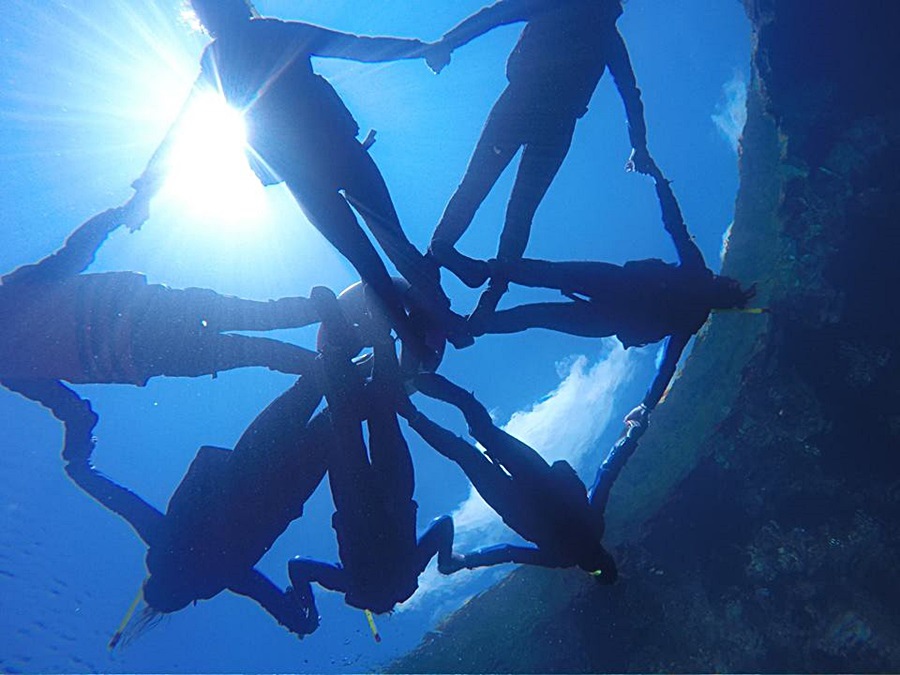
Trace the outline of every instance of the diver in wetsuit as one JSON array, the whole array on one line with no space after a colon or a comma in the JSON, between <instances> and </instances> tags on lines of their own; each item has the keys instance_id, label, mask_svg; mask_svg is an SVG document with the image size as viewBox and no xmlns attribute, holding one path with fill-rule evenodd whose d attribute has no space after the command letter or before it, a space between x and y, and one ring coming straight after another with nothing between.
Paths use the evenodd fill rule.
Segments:
<instances>
[{"instance_id":1,"label":"diver in wetsuit","mask_svg":"<svg viewBox=\"0 0 900 675\"><path fill-rule=\"evenodd\" d=\"M464 415L472 435L484 448L484 452L427 418L410 403L401 409L410 426L441 454L458 464L486 503L494 509L507 525L535 546L497 545L454 557L446 571L464 568L470 569L510 562L556 568L577 566L595 576L598 583L611 584L617 580L617 570L614 560L601 544L605 528L604 511L613 481L636 445L645 428L642 424L631 422L598 477L598 481L589 493L570 464L564 460L549 464L532 448L494 425L488 412L474 396L438 374L421 374L414 381L421 393L456 406Z\"/></svg>"},{"instance_id":2,"label":"diver in wetsuit","mask_svg":"<svg viewBox=\"0 0 900 675\"><path fill-rule=\"evenodd\" d=\"M316 582L327 589L344 593L346 604L376 613L387 612L413 595L418 586L418 577L437 553L439 570L446 571L452 563L453 521L447 516L436 519L421 537L416 536L417 503L413 500L414 478L412 459L397 420L396 405L403 393L395 347L385 326L374 346L373 380L364 384L342 345L354 341L346 337L347 325L339 326L342 319L336 302L330 317L323 308L323 326L328 327L331 344L323 346L324 382L335 438L328 460L328 473L335 509L332 522L337 536L340 564L333 564L298 557L290 561L288 567L292 585L304 602L312 606L311 616L316 616L311 582ZM362 419L367 421L369 443L368 452L363 438Z\"/></svg>"},{"instance_id":3,"label":"diver in wetsuit","mask_svg":"<svg viewBox=\"0 0 900 675\"><path fill-rule=\"evenodd\" d=\"M505 261L523 257L535 212L567 154L577 120L585 114L592 95L606 68L611 72L625 107L633 153L626 167L648 174L656 168L648 152L643 107L624 40L615 26L622 11L619 0L500 0L465 19L434 45L427 58L433 69L439 70L449 61L450 52L498 26L518 22L527 22L507 63L508 84L491 111L459 187L452 196L432 237L430 249L436 260L472 288L482 285L490 275L486 263L463 256L454 248L490 190L519 149L523 149L500 240L497 257ZM497 279L479 301L480 312L493 310L506 289Z\"/></svg>"},{"instance_id":4,"label":"diver in wetsuit","mask_svg":"<svg viewBox=\"0 0 900 675\"><path fill-rule=\"evenodd\" d=\"M680 263L670 264L658 259L631 261L622 266L599 262L551 262L539 260L491 261L491 267L502 284L510 282L532 287L558 289L573 300L566 302L528 304L481 315L473 323L473 334L513 333L537 327L588 337L616 336L625 348L656 342L668 337L664 357L653 382L640 406L632 412L642 419L656 406L673 376L681 354L691 337L703 326L713 309L743 308L754 294L754 289L744 290L735 279L715 274L707 268L701 252L689 235L678 204L667 180L657 174L656 187L664 224L676 247Z\"/></svg>"},{"instance_id":5,"label":"diver in wetsuit","mask_svg":"<svg viewBox=\"0 0 900 675\"><path fill-rule=\"evenodd\" d=\"M262 302L221 295L207 289L174 289L158 284L148 284L145 275L124 271L82 275L109 234L132 217L131 206L107 210L85 222L71 234L61 249L37 263L23 266L0 278L0 314L5 318L0 327L0 384L49 407L56 417L92 428L97 419L87 402L81 400L58 380L74 383L122 383L144 385L151 376L200 376L240 367L259 366L294 374L304 374L315 360L315 352L277 340L224 333L236 330L265 330L299 327L318 321L318 312L308 298L298 297Z\"/></svg>"},{"instance_id":6,"label":"diver in wetsuit","mask_svg":"<svg viewBox=\"0 0 900 675\"><path fill-rule=\"evenodd\" d=\"M252 164L266 174L268 183L284 181L310 222L352 263L363 279L371 285L384 304L400 337L425 351L422 339L409 325L382 259L359 225L352 209L357 211L395 265L443 326L453 344L472 344L463 319L449 310L450 302L441 288L438 268L410 243L403 231L383 177L363 144L357 139L358 125L330 83L312 70L311 56L379 62L423 57L427 46L419 40L381 37L365 37L338 32L305 23L258 17L245 0L192 0L192 6L213 40L202 55L201 72L193 91L211 90L220 92L229 104L243 114ZM174 135L171 131L151 160L143 176L135 182L136 199L146 205L163 182L168 147Z\"/></svg>"},{"instance_id":7,"label":"diver in wetsuit","mask_svg":"<svg viewBox=\"0 0 900 675\"><path fill-rule=\"evenodd\" d=\"M303 514L303 505L323 479L332 432L327 410L310 419L323 394L318 376L303 377L263 411L245 431L233 450L202 446L163 513L126 488L109 479L91 465L91 438L78 438L83 431L66 426L66 472L78 486L106 508L125 519L147 545L146 565L149 575L143 586L143 597L151 613L172 613L198 600L209 599L226 589L253 599L286 628L301 637L316 629L319 619L290 587L283 591L253 567L290 523Z\"/></svg>"}]
</instances>

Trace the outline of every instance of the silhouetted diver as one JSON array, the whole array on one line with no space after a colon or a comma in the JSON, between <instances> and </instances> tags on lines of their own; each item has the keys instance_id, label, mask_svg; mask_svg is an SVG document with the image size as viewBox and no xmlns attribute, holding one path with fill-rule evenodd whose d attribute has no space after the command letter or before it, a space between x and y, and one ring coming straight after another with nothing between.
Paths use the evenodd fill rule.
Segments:
<instances>
[{"instance_id":1,"label":"silhouetted diver","mask_svg":"<svg viewBox=\"0 0 900 675\"><path fill-rule=\"evenodd\" d=\"M436 260L472 288L482 285L489 275L485 263L463 256L453 248L469 226L479 206L519 149L523 149L499 244L498 257L505 260L521 258L527 246L533 216L567 154L577 120L585 114L592 95L604 71L609 68L625 107L633 153L626 167L648 174L656 167L648 152L642 102L625 44L615 24L622 11L619 0L501 0L467 18L431 47L426 59L436 71L449 61L451 51L496 27L517 22L527 22L507 63L508 84L492 109L460 185L451 198L433 234L430 249ZM506 287L494 283L478 304L484 309L494 310Z\"/></svg>"},{"instance_id":2,"label":"silhouetted diver","mask_svg":"<svg viewBox=\"0 0 900 675\"><path fill-rule=\"evenodd\" d=\"M382 37L361 37L304 23L257 17L246 0L192 0L194 11L213 39L203 54L201 72L193 92L208 90L221 92L229 104L243 114L254 165L264 166L270 181L285 181L309 221L346 257L382 299L400 336L425 351L423 341L409 326L384 264L358 223L351 206L358 212L392 261L443 324L452 342L458 345L472 344L461 318L449 310L450 302L440 287L438 271L434 263L422 255L406 238L382 175L362 143L357 140L358 125L330 83L312 70L311 57L318 56L376 62L423 57L426 47L420 40ZM164 179L167 152L174 135L170 132L135 185L137 202L145 208Z\"/></svg>"},{"instance_id":3,"label":"silhouetted diver","mask_svg":"<svg viewBox=\"0 0 900 675\"><path fill-rule=\"evenodd\" d=\"M292 344L261 337L229 334L224 331L263 330L299 327L318 321L318 312L308 298L298 297L262 302L221 295L207 289L174 289L158 284L148 284L145 276L134 272L83 273L108 235L132 216L128 208L114 208L97 215L77 228L58 251L35 264L25 265L0 278L0 313L5 318L0 327L0 384L49 406L56 416L90 427L97 421L89 405L59 382L144 384L153 376L201 376L239 367L260 366L300 375L310 368L316 353Z\"/></svg>"},{"instance_id":4,"label":"silhouetted diver","mask_svg":"<svg viewBox=\"0 0 900 675\"><path fill-rule=\"evenodd\" d=\"M573 299L569 302L535 303L473 316L473 334L512 333L537 327L588 337L616 336L625 347L649 344L668 337L664 355L656 376L641 405L644 415L656 406L674 374L680 356L691 337L703 326L712 310L744 307L756 289L743 290L737 280L715 274L707 268L701 252L689 235L678 204L667 180L658 174L656 184L664 225L676 247L680 263L670 264L658 259L631 261L621 266L602 262L549 262L540 260L492 261L491 265L499 281L559 290Z\"/></svg>"},{"instance_id":5,"label":"silhouetted diver","mask_svg":"<svg viewBox=\"0 0 900 675\"><path fill-rule=\"evenodd\" d=\"M418 577L437 553L439 569L446 570L452 562L453 521L447 516L436 519L421 537L416 536L417 503L413 500L414 478L412 459L397 420L396 405L401 397L405 399L394 345L385 326L376 342L372 381L364 384L356 367L349 361L340 345L349 340L339 339L336 346L326 345L323 350L326 394L336 439L329 454L328 473L335 509L332 522L337 536L340 564L334 564L298 557L288 563L292 585L304 601L315 607L311 581L343 594L348 605L378 613L388 612L411 596L418 587ZM334 339L349 328L341 325L336 302L331 318L323 313L323 323L329 330L329 336ZM369 446L367 451L362 426L364 418L367 422Z\"/></svg>"},{"instance_id":6,"label":"silhouetted diver","mask_svg":"<svg viewBox=\"0 0 900 675\"><path fill-rule=\"evenodd\" d=\"M602 473L590 494L570 464L562 460L549 464L531 447L494 425L487 410L474 396L439 375L423 373L414 380L420 392L456 406L464 415L472 435L484 448L483 452L420 413L411 403L401 410L412 428L440 453L458 464L487 504L496 511L508 526L536 546L497 545L454 557L446 571L512 562L552 567L578 567L593 574L599 583L612 584L618 578L614 560L601 543L605 528L604 513L612 480L619 471ZM635 423L630 425L617 446L616 458L627 459L646 427ZM622 461L614 461L615 468L619 470Z\"/></svg>"},{"instance_id":7,"label":"silhouetted diver","mask_svg":"<svg viewBox=\"0 0 900 675\"><path fill-rule=\"evenodd\" d=\"M148 546L146 564L149 575L143 586L143 598L153 612L167 613L176 611L198 600L209 599L226 589L252 598L281 624L300 637L315 630L319 620L291 587L284 591L253 567L293 520L301 516L305 502L323 479L333 434L327 409L310 419L323 395L319 377L304 377L272 403L247 428L233 450L207 446L202 447L169 502L165 515L135 494L102 474L91 465L91 438L77 438L78 431L67 428L66 471L73 481L95 500L127 521Z\"/></svg>"}]
</instances>

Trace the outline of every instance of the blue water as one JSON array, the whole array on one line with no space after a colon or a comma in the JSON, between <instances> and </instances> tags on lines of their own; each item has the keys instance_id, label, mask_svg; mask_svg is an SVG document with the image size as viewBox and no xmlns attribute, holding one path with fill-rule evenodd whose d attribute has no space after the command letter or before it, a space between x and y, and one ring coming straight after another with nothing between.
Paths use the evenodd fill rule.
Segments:
<instances>
[{"instance_id":1,"label":"blue water","mask_svg":"<svg viewBox=\"0 0 900 675\"><path fill-rule=\"evenodd\" d=\"M323 625L300 643L250 601L227 593L177 613L127 647L111 653L105 647L145 575L144 546L126 525L79 492L61 471L61 426L36 404L0 389L0 471L6 479L0 487L0 668L7 672L148 672L363 671L412 647L446 614L498 575L482 575L426 592L411 608L377 619L384 642L374 644L363 616L332 593L317 592ZM142 170L191 86L205 40L179 20L179 1L72 0L28 3L15 0L0 16L0 274L50 253L83 219L131 197L130 183ZM716 266L724 233L731 219L737 182L737 155L726 131L739 128L740 91L748 76L749 26L739 2L630 0L620 23L643 94L651 153L674 183L689 226L711 266ZM436 77L420 62L369 65L321 59L313 65L334 84L363 128L379 130L372 154L382 170L409 238L422 249L463 172L486 115L504 84L504 63L520 29L512 25L490 33L457 52L448 68ZM281 186L265 191L251 215L234 224L220 205L230 194L156 205L143 231L114 233L90 271L132 269L174 287L201 286L258 300L306 293L316 283L339 290L355 281L354 272L309 225ZM96 466L162 509L200 445L231 447L256 414L293 381L291 377L251 368L209 378L152 380L147 387L78 386L100 414ZM649 179L623 172L629 150L621 101L607 75L578 126L572 150L537 214L528 255L548 259L624 260L653 257L673 260ZM541 331L485 338L464 352L449 351L441 372L476 393L503 425L582 372L607 386L600 412L614 422L585 430L589 444L607 448L618 420L640 397L652 374L655 347L618 355L610 344ZM482 5L480 0L358 2L258 1L260 13L360 33L435 38ZM258 566L278 583L287 584L285 561L297 554L332 561L336 557L327 484L323 484L306 509ZM469 495L463 474L409 433L416 469L420 528L437 515L453 512ZM472 256L493 255L512 178L508 171L486 201L459 247ZM478 295L445 276L445 286L458 312L469 312ZM583 477L590 478L603 457L559 446L552 452L576 458ZM471 542L495 543L497 533L474 524L464 536ZM464 433L457 417L422 404L438 421ZM314 332L303 329L278 336L311 346ZM540 422L539 410L513 420L515 430ZM572 410L567 426L587 425L595 416ZM514 303L532 296L519 289L506 301Z\"/></svg>"}]
</instances>

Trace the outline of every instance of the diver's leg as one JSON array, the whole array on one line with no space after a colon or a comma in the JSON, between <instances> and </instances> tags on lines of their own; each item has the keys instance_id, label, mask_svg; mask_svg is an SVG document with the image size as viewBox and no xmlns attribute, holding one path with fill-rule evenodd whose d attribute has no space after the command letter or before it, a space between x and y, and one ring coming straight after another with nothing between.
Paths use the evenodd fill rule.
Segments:
<instances>
[{"instance_id":1,"label":"diver's leg","mask_svg":"<svg viewBox=\"0 0 900 675\"><path fill-rule=\"evenodd\" d=\"M508 205L504 227L501 234L497 257L501 261L513 261L521 258L527 246L534 214L560 167L570 147L575 123L574 119L537 142L530 142L525 145ZM483 292L471 317L472 324L477 327L484 317L495 311L508 287L508 279L492 276L488 288Z\"/></svg>"},{"instance_id":2,"label":"diver's leg","mask_svg":"<svg viewBox=\"0 0 900 675\"><path fill-rule=\"evenodd\" d=\"M479 319L472 329L475 335L489 334L507 334L520 332L532 328L542 328L584 337L606 337L615 333L615 328L587 301L551 303L531 303L489 313Z\"/></svg>"},{"instance_id":3,"label":"diver's leg","mask_svg":"<svg viewBox=\"0 0 900 675\"><path fill-rule=\"evenodd\" d=\"M498 252L498 258L502 260L514 260L523 256L529 237L534 214L550 186L569 150L575 125L575 118L564 122L551 131L542 133L543 137L538 141L527 143L524 148L511 195L507 208L505 224L501 234Z\"/></svg>"},{"instance_id":4,"label":"diver's leg","mask_svg":"<svg viewBox=\"0 0 900 675\"><path fill-rule=\"evenodd\" d=\"M422 438L438 452L458 465L481 496L499 515L511 512L517 502L513 482L509 475L497 464L493 462L472 445L419 412L415 411L410 415L409 424ZM422 390L426 395L430 395L427 391Z\"/></svg>"},{"instance_id":5,"label":"diver's leg","mask_svg":"<svg viewBox=\"0 0 900 675\"><path fill-rule=\"evenodd\" d=\"M285 592L279 588L267 577L254 568L239 579L229 584L228 588L236 593L253 599L281 625L302 638L302 637L315 631L320 623L314 602L310 602L312 595L305 597L290 586Z\"/></svg>"},{"instance_id":6,"label":"diver's leg","mask_svg":"<svg viewBox=\"0 0 900 675\"><path fill-rule=\"evenodd\" d=\"M387 254L399 271L411 284L410 293L418 299L421 307L432 316L443 328L451 342L458 347L468 346L472 341L467 332L463 318L450 311L450 301L440 285L440 273L435 262L418 251L409 241L403 231L387 188L380 172L368 153L360 149L358 159L352 163L347 178L345 192L347 199L359 212Z\"/></svg>"},{"instance_id":7,"label":"diver's leg","mask_svg":"<svg viewBox=\"0 0 900 675\"><path fill-rule=\"evenodd\" d=\"M477 287L483 284L489 274L485 263L457 254L454 247L470 225L476 212L522 144L512 129L516 115L521 115L520 105L513 91L508 87L501 95L490 113L461 182L449 201L432 237L429 248L439 263L452 271L468 286Z\"/></svg>"},{"instance_id":8,"label":"diver's leg","mask_svg":"<svg viewBox=\"0 0 900 675\"><path fill-rule=\"evenodd\" d=\"M414 286L430 288L442 304L450 304L439 288L439 275L435 265L424 256L408 239L402 228L388 189L381 173L367 151L357 148L349 159L343 186L346 199L358 211L389 258L395 265L402 276Z\"/></svg>"},{"instance_id":9,"label":"diver's leg","mask_svg":"<svg viewBox=\"0 0 900 675\"><path fill-rule=\"evenodd\" d=\"M369 440L369 451L373 477L379 485L390 486L392 498L403 504L412 499L414 490L414 473L411 455L397 419L397 401L405 395L394 344L389 340L374 344L375 358L372 381L366 388Z\"/></svg>"},{"instance_id":10,"label":"diver's leg","mask_svg":"<svg viewBox=\"0 0 900 675\"><path fill-rule=\"evenodd\" d=\"M415 568L417 577L423 572L432 558L436 553L438 558L438 569L441 574L449 575L464 567L464 560L461 556L453 554L452 548L454 535L453 519L449 516L443 516L433 520L423 535L419 538L416 551Z\"/></svg>"},{"instance_id":11,"label":"diver's leg","mask_svg":"<svg viewBox=\"0 0 900 675\"><path fill-rule=\"evenodd\" d=\"M150 286L155 297L152 301L156 307L155 311L160 318L174 316L190 324L197 324L216 332L229 331L260 331L301 327L317 322L319 318L314 304L307 297L291 297L268 301L258 301L220 294L212 290L199 288L173 289L162 286Z\"/></svg>"},{"instance_id":12,"label":"diver's leg","mask_svg":"<svg viewBox=\"0 0 900 675\"><path fill-rule=\"evenodd\" d=\"M534 449L495 425L485 407L469 392L437 374L424 374L416 378L416 384L422 393L454 405L463 413L473 437L481 443L490 457L500 463L515 478L524 475L533 476L546 472L550 466Z\"/></svg>"},{"instance_id":13,"label":"diver's leg","mask_svg":"<svg viewBox=\"0 0 900 675\"><path fill-rule=\"evenodd\" d=\"M94 439L92 433L99 419L88 400L84 399L57 380L2 379L0 384L8 389L40 404L49 410L53 416L64 424L64 443L62 455L66 461L84 460L89 458L94 446Z\"/></svg>"},{"instance_id":14,"label":"diver's leg","mask_svg":"<svg viewBox=\"0 0 900 675\"><path fill-rule=\"evenodd\" d=\"M148 377L159 375L178 377L195 377L243 367L264 367L281 372L300 375L310 372L314 366L317 353L295 345L263 337L216 333L202 327L196 331L174 331L162 325L154 327L151 318L144 321L134 334L134 362L137 369Z\"/></svg>"},{"instance_id":15,"label":"diver's leg","mask_svg":"<svg viewBox=\"0 0 900 675\"><path fill-rule=\"evenodd\" d=\"M424 343L424 338L418 334L407 318L401 298L376 250L361 228L346 199L334 189L326 186L316 186L302 191L293 185L288 184L310 222L346 257L377 296L391 320L391 324L406 344L425 356L430 351Z\"/></svg>"},{"instance_id":16,"label":"diver's leg","mask_svg":"<svg viewBox=\"0 0 900 675\"><path fill-rule=\"evenodd\" d=\"M333 440L328 452L328 475L334 504L338 512L352 512L358 505L361 499L361 490L372 481L371 469L362 429L365 405L363 386L355 367L346 356L338 353L324 352L322 356L323 370L323 386L333 429Z\"/></svg>"},{"instance_id":17,"label":"diver's leg","mask_svg":"<svg viewBox=\"0 0 900 675\"><path fill-rule=\"evenodd\" d=\"M462 556L466 570L508 563L539 565L547 567L561 567L560 563L554 564L553 560L536 548L510 545L496 545L476 550Z\"/></svg>"},{"instance_id":18,"label":"diver's leg","mask_svg":"<svg viewBox=\"0 0 900 675\"><path fill-rule=\"evenodd\" d=\"M612 291L621 274L621 267L609 263L586 261L552 262L537 259L515 259L511 260L499 260L493 263L501 276L509 282L529 287L557 289L565 293L576 293L589 296L599 296Z\"/></svg>"}]
</instances>

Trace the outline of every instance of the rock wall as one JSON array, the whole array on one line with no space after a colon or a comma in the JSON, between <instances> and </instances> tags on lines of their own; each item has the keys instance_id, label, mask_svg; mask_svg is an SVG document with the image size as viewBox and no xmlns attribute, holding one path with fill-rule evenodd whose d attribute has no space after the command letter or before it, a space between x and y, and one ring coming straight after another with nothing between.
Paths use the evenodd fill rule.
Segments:
<instances>
[{"instance_id":1,"label":"rock wall","mask_svg":"<svg viewBox=\"0 0 900 675\"><path fill-rule=\"evenodd\" d=\"M612 588L600 587L580 572L523 568L452 616L414 652L390 667L391 672L824 671L898 671L900 665L900 353L900 81L893 69L900 65L900 3L875 0L744 0L754 26L753 73L741 159L741 185L724 273L758 284L758 304L770 308L768 315L719 314L698 340L684 370L615 489L610 505L608 537L621 562L622 580Z\"/></svg>"}]
</instances>

